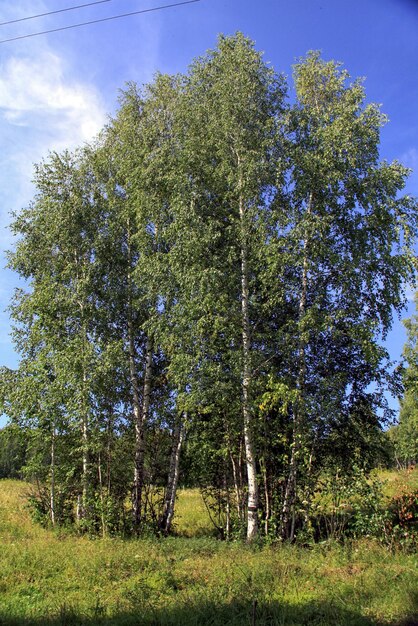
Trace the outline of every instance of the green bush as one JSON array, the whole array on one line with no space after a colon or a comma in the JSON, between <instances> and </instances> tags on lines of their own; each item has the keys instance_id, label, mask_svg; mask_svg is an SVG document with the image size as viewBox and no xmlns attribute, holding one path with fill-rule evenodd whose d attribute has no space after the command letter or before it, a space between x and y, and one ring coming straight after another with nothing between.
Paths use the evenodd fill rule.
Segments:
<instances>
[{"instance_id":1,"label":"green bush","mask_svg":"<svg viewBox=\"0 0 418 626\"><path fill-rule=\"evenodd\" d=\"M389 504L388 511L390 516L388 525L388 529L391 539L391 545L397 548L401 548L408 551L414 551L418 549L418 489L412 489L395 496L391 500Z\"/></svg>"}]
</instances>

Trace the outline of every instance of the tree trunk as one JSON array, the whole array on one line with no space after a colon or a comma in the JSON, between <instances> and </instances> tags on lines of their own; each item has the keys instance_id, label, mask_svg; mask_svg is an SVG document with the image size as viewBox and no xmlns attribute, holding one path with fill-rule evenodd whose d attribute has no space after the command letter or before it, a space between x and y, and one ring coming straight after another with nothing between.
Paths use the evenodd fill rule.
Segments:
<instances>
[{"instance_id":1,"label":"tree trunk","mask_svg":"<svg viewBox=\"0 0 418 626\"><path fill-rule=\"evenodd\" d=\"M80 329L82 341L81 348L82 385L80 403L81 451L82 457L81 496L78 500L77 509L77 520L85 519L89 516L90 498L90 444L89 421L88 361L88 349L89 343L86 318L85 313L85 302L81 295L77 302L79 308L80 322ZM77 284L85 277L78 250L74 250L74 254L76 271L76 280Z\"/></svg>"},{"instance_id":2,"label":"tree trunk","mask_svg":"<svg viewBox=\"0 0 418 626\"><path fill-rule=\"evenodd\" d=\"M296 485L297 459L296 441L297 437L295 426L295 421L294 419L293 432L293 437L291 457L289 469L289 474L286 486L282 509L281 522L281 536L283 540L290 539L291 541L289 525L290 515L295 503Z\"/></svg>"},{"instance_id":3,"label":"tree trunk","mask_svg":"<svg viewBox=\"0 0 418 626\"><path fill-rule=\"evenodd\" d=\"M90 493L90 461L89 438L89 423L88 408L86 400L87 382L87 376L85 370L85 363L83 363L84 370L83 375L83 394L82 421L81 425L82 435L82 487L81 510L81 518L86 519L88 516Z\"/></svg>"},{"instance_id":4,"label":"tree trunk","mask_svg":"<svg viewBox=\"0 0 418 626\"><path fill-rule=\"evenodd\" d=\"M224 488L226 496L226 517L225 532L225 536L226 540L230 540L231 530L231 521L230 498L230 491L227 476L225 472L224 477Z\"/></svg>"},{"instance_id":5,"label":"tree trunk","mask_svg":"<svg viewBox=\"0 0 418 626\"><path fill-rule=\"evenodd\" d=\"M260 459L261 470L263 478L264 490L265 508L265 512L264 527L265 535L268 536L269 530L269 522L271 513L270 508L270 495L268 485L268 480L266 463L264 458Z\"/></svg>"},{"instance_id":6,"label":"tree trunk","mask_svg":"<svg viewBox=\"0 0 418 626\"><path fill-rule=\"evenodd\" d=\"M89 442L88 419L87 415L84 413L82 420L82 487L81 510L81 518L86 518L89 504Z\"/></svg>"},{"instance_id":7,"label":"tree trunk","mask_svg":"<svg viewBox=\"0 0 418 626\"><path fill-rule=\"evenodd\" d=\"M142 507L143 503L144 474L145 452L144 425L148 417L150 401L152 378L152 370L153 346L150 336L146 337L142 403L140 399L136 361L136 354L133 303L133 293L134 285L132 277L132 271L133 259L131 243L131 225L128 217L127 225L128 269L127 279L128 305L127 323L128 327L129 361L130 380L132 395L133 418L135 433L135 445L134 468L132 496L132 519L135 532L139 533L143 515Z\"/></svg>"},{"instance_id":8,"label":"tree trunk","mask_svg":"<svg viewBox=\"0 0 418 626\"><path fill-rule=\"evenodd\" d=\"M128 321L129 355L129 363L130 381L132 396L132 404L133 418L135 433L135 449L134 472L132 499L132 512L134 528L138 528L140 523L141 513L141 494L140 471L137 464L138 448L141 444L142 436L141 410L135 359L136 355L135 342L132 315L132 305L130 300L129 304Z\"/></svg>"},{"instance_id":9,"label":"tree trunk","mask_svg":"<svg viewBox=\"0 0 418 626\"><path fill-rule=\"evenodd\" d=\"M99 451L98 458L98 479L99 483L100 501L101 515L102 535L103 539L106 535L106 524L104 506L103 480L102 477L102 467L101 454Z\"/></svg>"},{"instance_id":10,"label":"tree trunk","mask_svg":"<svg viewBox=\"0 0 418 626\"><path fill-rule=\"evenodd\" d=\"M299 459L302 445L304 413L305 413L304 401L306 370L306 340L304 334L304 328L298 330L300 334L298 353L298 371L296 385L298 395L293 405L293 436L291 458L288 478L283 505L282 512L281 534L283 539L288 539L293 542L295 527L295 510L297 495L297 480ZM303 242L303 263L302 270L301 291L298 316L300 325L304 318L306 313L308 282L308 256L307 252L308 244L308 239L306 236ZM307 208L307 215L311 215L312 209L313 195L311 191L309 196ZM290 521L290 512L292 512L292 517ZM289 529L289 520L291 524Z\"/></svg>"},{"instance_id":11,"label":"tree trunk","mask_svg":"<svg viewBox=\"0 0 418 626\"><path fill-rule=\"evenodd\" d=\"M180 417L176 423L173 434L173 440L168 479L163 510L159 525L161 530L167 535L170 531L172 522L174 515L175 504L179 473L179 467L180 455L185 433L184 423Z\"/></svg>"},{"instance_id":12,"label":"tree trunk","mask_svg":"<svg viewBox=\"0 0 418 626\"><path fill-rule=\"evenodd\" d=\"M243 362L242 377L242 405L244 428L244 437L248 485L247 528L247 541L251 542L258 536L258 491L254 445L252 431L252 418L249 400L249 396L251 376L250 361L251 342L250 337L249 304L248 256L247 235L245 223L245 208L243 196L239 197L239 210L241 226L241 309ZM240 179L240 188L243 183Z\"/></svg>"},{"instance_id":13,"label":"tree trunk","mask_svg":"<svg viewBox=\"0 0 418 626\"><path fill-rule=\"evenodd\" d=\"M107 427L108 431L107 436L107 447L106 470L106 483L107 493L110 498L111 491L111 476L112 454L112 444L113 428L112 409L109 409L109 418Z\"/></svg>"},{"instance_id":14,"label":"tree trunk","mask_svg":"<svg viewBox=\"0 0 418 626\"><path fill-rule=\"evenodd\" d=\"M56 434L55 425L53 422L51 433L51 456L50 469L51 473L50 488L50 511L51 523L53 527L55 524L55 515L56 511L55 506L55 446Z\"/></svg>"},{"instance_id":15,"label":"tree trunk","mask_svg":"<svg viewBox=\"0 0 418 626\"><path fill-rule=\"evenodd\" d=\"M243 519L242 502L242 498L240 485L238 481L236 462L230 449L229 454L232 468L234 487L236 503L238 518L241 522Z\"/></svg>"},{"instance_id":16,"label":"tree trunk","mask_svg":"<svg viewBox=\"0 0 418 626\"><path fill-rule=\"evenodd\" d=\"M140 406L139 397L137 386L135 362L131 357L131 379L134 392L134 411L135 433L135 458L134 475L133 498L133 517L134 527L138 533L142 520L142 509L144 478L145 448L144 427L148 417L150 401L152 377L152 340L147 336L146 345L142 407ZM131 332L131 337L133 342L133 336Z\"/></svg>"}]
</instances>

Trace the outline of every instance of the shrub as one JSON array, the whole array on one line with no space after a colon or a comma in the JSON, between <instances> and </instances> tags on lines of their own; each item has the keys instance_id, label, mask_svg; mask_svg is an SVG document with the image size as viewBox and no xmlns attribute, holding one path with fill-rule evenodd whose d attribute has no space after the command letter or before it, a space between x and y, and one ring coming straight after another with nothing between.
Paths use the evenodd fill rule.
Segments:
<instances>
[{"instance_id":1,"label":"shrub","mask_svg":"<svg viewBox=\"0 0 418 626\"><path fill-rule=\"evenodd\" d=\"M391 544L393 547L402 548L408 551L415 551L418 547L418 489L409 489L395 496L391 499L388 509L390 516L388 528L391 538Z\"/></svg>"}]
</instances>

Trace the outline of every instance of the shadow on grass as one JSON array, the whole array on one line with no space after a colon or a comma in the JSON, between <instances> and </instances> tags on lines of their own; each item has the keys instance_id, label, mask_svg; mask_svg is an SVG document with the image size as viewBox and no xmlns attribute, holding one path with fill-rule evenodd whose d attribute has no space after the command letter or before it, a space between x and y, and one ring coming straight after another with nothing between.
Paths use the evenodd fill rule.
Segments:
<instances>
[{"instance_id":1,"label":"shadow on grass","mask_svg":"<svg viewBox=\"0 0 418 626\"><path fill-rule=\"evenodd\" d=\"M33 619L27 618L12 618L0 613L0 626L7 626L204 626L347 626L418 626L418 614L399 622L380 622L338 605L324 602L311 602L297 605L283 604L276 602L255 604L251 602L234 602L227 604L204 603L164 609L149 606L107 617L104 608L96 609L93 615L83 615L63 606L58 616Z\"/></svg>"}]
</instances>

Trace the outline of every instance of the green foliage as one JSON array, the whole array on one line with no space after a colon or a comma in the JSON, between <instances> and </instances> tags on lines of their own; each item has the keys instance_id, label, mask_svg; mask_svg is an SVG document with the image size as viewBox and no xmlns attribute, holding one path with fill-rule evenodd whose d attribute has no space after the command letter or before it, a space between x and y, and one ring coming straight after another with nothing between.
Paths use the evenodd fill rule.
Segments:
<instances>
[{"instance_id":1,"label":"green foliage","mask_svg":"<svg viewBox=\"0 0 418 626\"><path fill-rule=\"evenodd\" d=\"M380 537L385 530L382 491L382 485L376 478L368 478L364 471L354 467L350 473L330 472L322 477L312 512L312 521L317 540L331 539L340 540L351 537Z\"/></svg>"},{"instance_id":2,"label":"green foliage","mask_svg":"<svg viewBox=\"0 0 418 626\"><path fill-rule=\"evenodd\" d=\"M39 484L37 491L34 487L27 497L27 507L32 520L37 523L46 528L51 526L50 507L50 494L47 488ZM73 494L67 490L58 490L56 493L55 507L56 523L63 527L70 527L74 522L75 518L75 514L73 506Z\"/></svg>"},{"instance_id":3,"label":"green foliage","mask_svg":"<svg viewBox=\"0 0 418 626\"><path fill-rule=\"evenodd\" d=\"M399 548L412 553L416 553L418 548L418 490L409 487L392 497L388 506L388 515L387 528L389 539L388 543L393 548Z\"/></svg>"},{"instance_id":4,"label":"green foliage","mask_svg":"<svg viewBox=\"0 0 418 626\"><path fill-rule=\"evenodd\" d=\"M399 424L390 430L389 436L394 448L395 457L397 462L405 467L414 464L418 459L418 408L417 385L418 378L417 343L418 338L417 325L417 315L404 321L407 332L407 342L404 348L404 357L407 362L407 366L404 370L404 382L405 392L401 402L401 408L399 418Z\"/></svg>"},{"instance_id":5,"label":"green foliage","mask_svg":"<svg viewBox=\"0 0 418 626\"><path fill-rule=\"evenodd\" d=\"M26 435L20 428L15 425L11 424L0 429L0 478L21 478L23 475L23 468L26 462L27 446Z\"/></svg>"},{"instance_id":6,"label":"green foliage","mask_svg":"<svg viewBox=\"0 0 418 626\"><path fill-rule=\"evenodd\" d=\"M404 484L391 491L389 498L385 493L385 484L376 474L368 475L361 469L354 467L350 475L330 474L323 476L311 510L310 525L312 536L317 541L326 541L333 540L344 541L363 538L372 538L391 550L399 550L412 553L416 551L418 538L417 519L417 491L412 484Z\"/></svg>"}]
</instances>

